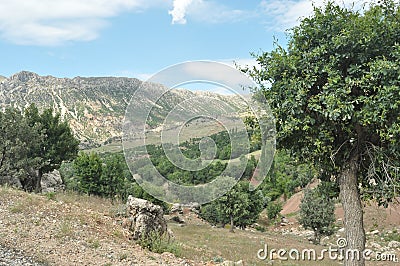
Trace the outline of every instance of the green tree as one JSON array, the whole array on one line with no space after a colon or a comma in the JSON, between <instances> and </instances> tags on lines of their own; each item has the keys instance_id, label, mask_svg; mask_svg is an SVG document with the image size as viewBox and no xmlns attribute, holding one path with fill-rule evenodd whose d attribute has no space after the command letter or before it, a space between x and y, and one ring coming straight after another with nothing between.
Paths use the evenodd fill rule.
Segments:
<instances>
[{"instance_id":1,"label":"green tree","mask_svg":"<svg viewBox=\"0 0 400 266\"><path fill-rule=\"evenodd\" d=\"M322 178L326 180L335 179L338 183L340 190L340 197L344 210L346 234L349 249L365 250L365 233L363 223L363 214L359 186L364 187L375 183L382 184L375 187L383 189L383 193L368 193L382 203L389 201L399 189L399 177L393 174L399 165L400 139L400 77L400 18L399 3L389 0L376 5L371 5L368 10L358 12L342 8L331 2L320 8L315 8L311 16L303 19L300 24L290 31L287 48L277 45L273 51L255 55L261 68L245 69L259 84L275 115L277 132L277 145L291 150L292 154L298 158L316 164L321 170ZM364 260L359 261L346 261L346 265L364 265Z\"/></svg>"},{"instance_id":2,"label":"green tree","mask_svg":"<svg viewBox=\"0 0 400 266\"><path fill-rule=\"evenodd\" d=\"M201 212L201 217L209 222L213 224L221 223L223 226L230 222L230 231L233 232L235 226L239 227L243 229L247 226L254 223L258 219L259 215L265 206L265 198L260 190L249 191L249 181L240 181L230 190L224 195L218 199L202 207Z\"/></svg>"},{"instance_id":3,"label":"green tree","mask_svg":"<svg viewBox=\"0 0 400 266\"><path fill-rule=\"evenodd\" d=\"M230 232L234 232L235 219L237 221L239 216L247 216L249 213L249 209L250 201L247 193L243 192L246 185L244 181L242 181L237 184L229 191L224 195L218 199L220 209L222 213L225 217L229 219L230 223ZM247 184L248 189L248 181Z\"/></svg>"},{"instance_id":4,"label":"green tree","mask_svg":"<svg viewBox=\"0 0 400 266\"><path fill-rule=\"evenodd\" d=\"M105 164L104 164L101 178L102 190L102 194L107 197L114 199L115 196L119 196L119 198L123 198L124 180L124 172L125 162L124 158L122 154L113 154L104 160Z\"/></svg>"},{"instance_id":5,"label":"green tree","mask_svg":"<svg viewBox=\"0 0 400 266\"><path fill-rule=\"evenodd\" d=\"M271 221L278 217L279 214L282 210L282 203L280 202L269 202L267 205L267 209L266 207L268 219Z\"/></svg>"},{"instance_id":6,"label":"green tree","mask_svg":"<svg viewBox=\"0 0 400 266\"><path fill-rule=\"evenodd\" d=\"M29 126L34 130L38 130L38 132L43 133L43 137L34 141L39 145L31 146L31 152L30 156L34 158L35 157L41 158L42 164L36 169L36 173L32 175L33 181L32 187L29 187L28 190L33 190L37 192L41 192L41 183L42 175L60 167L62 162L74 159L78 152L79 141L74 137L70 127L66 121L61 121L60 113L54 114L52 109L45 109L41 114L35 105L31 104L25 111L25 117Z\"/></svg>"},{"instance_id":7,"label":"green tree","mask_svg":"<svg viewBox=\"0 0 400 266\"><path fill-rule=\"evenodd\" d=\"M103 163L101 159L98 154L93 152L89 154L82 152L80 152L78 156L74 161L74 171L77 176L79 180L80 185L79 185L81 192L86 193L90 195L95 195L102 196L103 194L102 180L101 180L103 172Z\"/></svg>"},{"instance_id":8,"label":"green tree","mask_svg":"<svg viewBox=\"0 0 400 266\"><path fill-rule=\"evenodd\" d=\"M39 145L44 137L43 133L38 126L34 125L32 127L28 124L26 119L19 110L11 108L7 108L4 112L0 112L0 183L14 183L12 179L16 180L17 184L19 182L24 190L31 190L35 183L31 176L35 174L35 170L39 168L43 163L43 158L32 152L40 147Z\"/></svg>"},{"instance_id":9,"label":"green tree","mask_svg":"<svg viewBox=\"0 0 400 266\"><path fill-rule=\"evenodd\" d=\"M202 218L213 225L217 225L220 224L224 225L230 222L229 221L229 220L225 218L220 208L219 202L217 200L210 203L203 205L200 210L200 217Z\"/></svg>"},{"instance_id":10,"label":"green tree","mask_svg":"<svg viewBox=\"0 0 400 266\"><path fill-rule=\"evenodd\" d=\"M334 212L335 208L333 200L319 193L318 188L313 190L306 190L303 198L300 205L300 215L299 222L304 228L314 230L314 243L320 243L321 235L331 235L333 232L333 224L335 220Z\"/></svg>"}]
</instances>

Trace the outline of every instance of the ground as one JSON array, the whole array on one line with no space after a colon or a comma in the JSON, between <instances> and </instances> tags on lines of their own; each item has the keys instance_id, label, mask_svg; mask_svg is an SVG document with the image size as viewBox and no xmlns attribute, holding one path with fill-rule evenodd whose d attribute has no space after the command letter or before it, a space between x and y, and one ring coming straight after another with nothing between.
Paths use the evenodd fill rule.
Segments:
<instances>
[{"instance_id":1,"label":"ground","mask_svg":"<svg viewBox=\"0 0 400 266\"><path fill-rule=\"evenodd\" d=\"M122 220L118 215L122 210L120 204L99 198L67 193L40 195L31 194L5 187L0 187L0 244L7 247L20 249L36 260L51 265L216 265L228 261L242 261L244 265L340 265L339 260L310 261L278 261L274 255L274 261L257 259L257 252L267 245L269 252L272 248L281 249L315 249L318 253L343 235L342 224L342 211L338 203L336 211L338 232L329 238L324 239L322 245L314 245L309 241L310 231L303 230L298 224L296 219L301 193L295 194L283 207L283 212L290 223L282 225L278 222L265 228L264 233L251 228L247 230L237 230L230 234L228 228L220 228L212 226L198 218L196 214L187 210L181 215L185 222L184 226L170 221L168 226L174 232L176 244L180 246L180 258L170 253L157 254L143 249L128 238L129 232L121 226ZM368 246L375 251L386 250L400 258L400 248L388 248L388 243L400 235L400 205L392 205L387 209L380 208L373 204L365 204L365 220ZM382 262L372 261L366 265L398 265L394 262ZM260 227L266 222L264 218L260 220ZM165 217L170 220L171 215Z\"/></svg>"},{"instance_id":2,"label":"ground","mask_svg":"<svg viewBox=\"0 0 400 266\"><path fill-rule=\"evenodd\" d=\"M117 211L117 206L108 201L94 197L83 196L67 193L40 195L29 194L9 188L0 187L0 244L6 247L21 249L29 256L33 256L36 261L51 265L185 265L185 260L178 258L171 254L157 254L145 250L128 239L128 232L123 229L118 218L114 218Z\"/></svg>"}]
</instances>

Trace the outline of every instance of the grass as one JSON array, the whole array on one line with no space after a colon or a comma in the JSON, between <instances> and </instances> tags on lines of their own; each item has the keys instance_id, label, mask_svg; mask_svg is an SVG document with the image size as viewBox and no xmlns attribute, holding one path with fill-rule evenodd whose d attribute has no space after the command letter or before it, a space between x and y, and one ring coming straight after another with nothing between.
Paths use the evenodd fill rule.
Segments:
<instances>
[{"instance_id":1,"label":"grass","mask_svg":"<svg viewBox=\"0 0 400 266\"><path fill-rule=\"evenodd\" d=\"M193 138L199 138L212 135L220 132L224 130L220 125L212 121L202 123L202 127L194 127L193 129L190 127L185 128L180 134L180 141L184 142ZM98 147L85 150L85 152L112 153L114 153L122 151L122 142L114 142ZM146 136L146 144L160 144L160 133L151 133ZM138 141L130 141L129 143L125 143L125 149L132 149L143 145L143 139ZM228 128L233 128L235 124L229 119L227 119L226 123L223 124Z\"/></svg>"},{"instance_id":2,"label":"grass","mask_svg":"<svg viewBox=\"0 0 400 266\"><path fill-rule=\"evenodd\" d=\"M64 221L60 224L59 229L59 230L56 236L56 237L61 238L72 237L74 235L74 231L72 226L70 222L68 221Z\"/></svg>"},{"instance_id":3,"label":"grass","mask_svg":"<svg viewBox=\"0 0 400 266\"><path fill-rule=\"evenodd\" d=\"M42 230L42 236L48 233L48 237L41 243L49 246L40 246L39 250L51 249L62 246L64 250L72 247L68 243L78 240L85 244L87 252L92 252L91 258L98 258L98 265L105 265L107 259L101 257L102 252L112 246L114 250L118 250L113 265L128 265L135 257L138 251L133 244L126 238L124 229L119 226L121 220L122 206L117 204L112 204L110 200L67 192L52 194L50 200L48 195L34 195L4 187L0 187L0 200L11 219L4 218L7 222L7 226L0 235L2 239L10 239L10 236L17 237L22 244L31 239L36 239L37 235L36 230ZM216 228L198 221L190 216L186 219L187 225L182 227L174 223L168 225L175 235L175 242L170 242L166 239L155 238L144 244L147 248L156 252L169 252L194 261L214 262L243 260L246 265L268 265L269 261L257 259L257 252L267 243L269 248L283 248L287 250L294 248L301 250L307 248L313 248L320 252L323 247L311 244L304 238L290 235L283 235L279 232L271 232L263 222L259 222L261 231L265 228L266 232L235 230L235 233L229 233L228 229ZM325 260L321 262L309 261L275 261L274 263L281 265L338 265L339 261ZM399 230L392 229L390 233L380 234L374 237L384 238L386 243L392 240L400 240ZM158 254L147 253L146 258L153 256L157 258ZM117 243L125 243L122 249ZM81 253L80 259L85 261L85 257ZM50 261L56 259L45 257ZM36 247L36 243L30 247Z\"/></svg>"},{"instance_id":4,"label":"grass","mask_svg":"<svg viewBox=\"0 0 400 266\"><path fill-rule=\"evenodd\" d=\"M181 253L180 245L174 241L171 241L167 235L167 234L160 235L158 232L154 231L155 232L150 232L150 234L146 236L142 236L137 242L139 245L153 252L160 253L168 252L173 254L179 257Z\"/></svg>"},{"instance_id":5,"label":"grass","mask_svg":"<svg viewBox=\"0 0 400 266\"><path fill-rule=\"evenodd\" d=\"M24 198L19 199L14 202L9 208L9 211L14 214L20 213L22 214L29 213L30 209L35 206L39 206L41 203L40 199L29 194L29 195Z\"/></svg>"},{"instance_id":6,"label":"grass","mask_svg":"<svg viewBox=\"0 0 400 266\"><path fill-rule=\"evenodd\" d=\"M129 255L127 253L123 253L119 255L119 259L120 261L125 260L127 259Z\"/></svg>"},{"instance_id":7,"label":"grass","mask_svg":"<svg viewBox=\"0 0 400 266\"><path fill-rule=\"evenodd\" d=\"M197 261L210 261L219 262L222 260L236 261L243 260L248 265L267 265L268 260L260 260L257 256L257 252L264 247L265 242L270 250L274 248L278 249L283 248L289 251L292 247L301 250L307 248L317 249L317 255L324 247L311 244L306 241L293 236L283 236L279 233L270 232L264 233L239 230L235 230L235 233L230 233L229 230L221 228L213 228L208 225L188 225L184 227L180 227L174 224L169 224L174 233L177 240L181 243L181 256ZM321 262L315 261L297 261L290 260L277 262L281 265L321 265ZM338 261L323 260L323 265L337 265Z\"/></svg>"},{"instance_id":8,"label":"grass","mask_svg":"<svg viewBox=\"0 0 400 266\"><path fill-rule=\"evenodd\" d=\"M101 246L99 240L91 238L89 238L87 242L88 243L88 247L95 249L97 249Z\"/></svg>"}]
</instances>

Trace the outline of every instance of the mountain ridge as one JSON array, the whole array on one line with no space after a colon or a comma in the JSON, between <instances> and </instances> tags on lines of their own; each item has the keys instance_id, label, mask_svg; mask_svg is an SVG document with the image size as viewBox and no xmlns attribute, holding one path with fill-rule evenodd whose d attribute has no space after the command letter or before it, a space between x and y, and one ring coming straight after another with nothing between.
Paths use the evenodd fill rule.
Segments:
<instances>
[{"instance_id":1,"label":"mountain ridge","mask_svg":"<svg viewBox=\"0 0 400 266\"><path fill-rule=\"evenodd\" d=\"M68 121L75 135L81 142L83 148L97 147L113 140L120 140L122 132L122 124L126 109L135 91L143 85L147 94L140 99L133 99L138 108L145 104L152 103L155 95L161 90L167 89L159 84L144 84L140 79L124 77L86 77L62 78L51 76L41 76L31 71L22 71L7 77L0 76L0 108L13 107L22 110L34 102L39 109L50 108L61 114L62 119ZM172 89L158 104L154 116L159 118L179 102L198 93L182 89ZM209 97L214 97L224 102L228 102L236 108L242 108L241 97L223 95L207 92L203 93ZM212 106L217 112L219 106Z\"/></svg>"}]
</instances>

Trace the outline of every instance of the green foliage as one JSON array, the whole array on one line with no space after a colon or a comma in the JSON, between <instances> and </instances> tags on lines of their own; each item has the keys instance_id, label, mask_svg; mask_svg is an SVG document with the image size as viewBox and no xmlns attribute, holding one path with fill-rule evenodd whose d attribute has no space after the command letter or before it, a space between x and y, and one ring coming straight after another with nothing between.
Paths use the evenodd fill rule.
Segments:
<instances>
[{"instance_id":1,"label":"green foliage","mask_svg":"<svg viewBox=\"0 0 400 266\"><path fill-rule=\"evenodd\" d=\"M333 232L333 224L335 220L334 212L335 208L333 200L327 197L326 194L320 194L325 190L317 188L313 190L306 190L303 198L300 205L300 214L299 223L303 225L304 228L313 230L315 238L314 239L315 243L319 243L322 235L331 235Z\"/></svg>"},{"instance_id":2,"label":"green foliage","mask_svg":"<svg viewBox=\"0 0 400 266\"><path fill-rule=\"evenodd\" d=\"M10 177L15 177L20 181L24 189L29 190L35 183L33 179L30 175L33 174L34 169L38 169L43 163L43 158L37 156L33 151L39 148L39 144L44 137L38 126L35 125L30 127L26 118L21 114L19 110L8 108L4 112L0 112L0 179L1 183L6 183Z\"/></svg>"},{"instance_id":3,"label":"green foliage","mask_svg":"<svg viewBox=\"0 0 400 266\"><path fill-rule=\"evenodd\" d=\"M44 162L43 166L39 169L43 174L59 168L62 162L70 160L76 157L78 150L79 141L74 137L70 128L66 121L61 121L61 117L59 113L53 114L53 109L45 109L41 114L35 105L31 104L25 111L25 116L30 127L39 126L39 130L43 132L45 136L39 144L39 148L34 152L42 157Z\"/></svg>"},{"instance_id":4,"label":"green foliage","mask_svg":"<svg viewBox=\"0 0 400 266\"><path fill-rule=\"evenodd\" d=\"M22 113L18 110L9 108L0 114L0 178L5 179L9 178L10 176L18 178L24 190L41 192L41 179L43 174L59 168L62 162L73 159L78 151L78 142L72 134L69 126L66 122L62 122L59 114L53 115L52 109L47 109L40 113L36 106L32 104Z\"/></svg>"},{"instance_id":5,"label":"green foliage","mask_svg":"<svg viewBox=\"0 0 400 266\"><path fill-rule=\"evenodd\" d=\"M44 195L46 196L48 200L56 200L56 193L54 192L49 192Z\"/></svg>"},{"instance_id":6,"label":"green foliage","mask_svg":"<svg viewBox=\"0 0 400 266\"><path fill-rule=\"evenodd\" d=\"M258 225L254 228L258 231L261 232L265 232L266 230L267 229L263 226Z\"/></svg>"},{"instance_id":7,"label":"green foliage","mask_svg":"<svg viewBox=\"0 0 400 266\"><path fill-rule=\"evenodd\" d=\"M89 153L81 152L72 164L68 163L63 164L60 170L63 179L66 185L66 189L88 194L114 199L116 198L125 201L130 194L134 197L145 199L162 207L164 211L167 211L169 207L166 203L156 199L145 191L136 182L133 178L129 170L122 153L114 153L105 155L104 158L95 152Z\"/></svg>"},{"instance_id":8,"label":"green foliage","mask_svg":"<svg viewBox=\"0 0 400 266\"><path fill-rule=\"evenodd\" d=\"M83 152L82 151L74 161L75 172L80 182L80 186L81 192L86 193L90 195L97 195L102 196L103 194L102 174L103 170L103 164L101 159L97 153L92 153L88 154Z\"/></svg>"},{"instance_id":9,"label":"green foliage","mask_svg":"<svg viewBox=\"0 0 400 266\"><path fill-rule=\"evenodd\" d=\"M269 202L266 208L267 212L267 216L270 221L271 221L278 217L278 216L282 209L282 204L279 202Z\"/></svg>"},{"instance_id":10,"label":"green foliage","mask_svg":"<svg viewBox=\"0 0 400 266\"><path fill-rule=\"evenodd\" d=\"M115 154L109 157L104 160L105 166L103 167L103 171L101 177L102 190L102 194L107 197L113 198L118 195L119 197L124 196L120 194L124 187L124 174L125 160L122 154Z\"/></svg>"},{"instance_id":11,"label":"green foliage","mask_svg":"<svg viewBox=\"0 0 400 266\"><path fill-rule=\"evenodd\" d=\"M160 174L175 183L186 185L197 185L207 183L219 176L226 170L227 164L227 160L231 159L239 158L241 154L246 151L245 147L239 147L236 155L231 153L230 139L242 133L232 130L229 132L225 131L209 136L214 141L217 148L215 158L208 155L207 150L201 157L199 146L201 138L195 138L188 141L184 142L179 145L179 151L175 146L163 145L147 145L146 148L150 156L152 163ZM187 158L193 160L192 162L188 161L186 167L190 169L193 165L197 165L201 163L205 160L216 160L203 169L196 171L183 170L172 163L166 155L164 149L170 150L169 156L177 158L178 154L173 152L181 152ZM247 166L239 165L231 167L230 172L226 172L225 175L232 176L237 176L239 170L245 168L242 179L250 179L257 164L256 158L252 157L248 161ZM138 174L147 180L151 180L153 175L152 168L144 163L147 160L136 160L132 168ZM254 141L253 145L250 147L249 152L255 151L257 147L260 148L260 142ZM252 130L249 130L249 137L253 135Z\"/></svg>"},{"instance_id":12,"label":"green foliage","mask_svg":"<svg viewBox=\"0 0 400 266\"><path fill-rule=\"evenodd\" d=\"M317 176L317 172L314 166L308 162L304 163L297 161L291 157L288 151L284 150L278 150L275 155L273 163L269 172L266 178L260 187L266 197L271 201L278 199L282 194L286 200L294 193L296 188L304 188L313 178Z\"/></svg>"},{"instance_id":13,"label":"green foliage","mask_svg":"<svg viewBox=\"0 0 400 266\"><path fill-rule=\"evenodd\" d=\"M261 86L260 92L264 94L276 118L277 138L278 147L289 149L293 155L304 161L317 164L321 171L321 178L328 181L333 176L337 176L348 168L351 160L356 161L359 170L357 174L363 187L363 193L377 199L382 204L391 200L400 189L398 172L400 152L400 75L400 10L398 1L389 0L372 6L363 12L357 12L340 7L330 1L323 7L315 9L313 15L302 20L300 25L291 30L288 44L286 49L277 44L273 51L255 55L261 69L245 69Z\"/></svg>"},{"instance_id":14,"label":"green foliage","mask_svg":"<svg viewBox=\"0 0 400 266\"><path fill-rule=\"evenodd\" d=\"M258 219L259 215L265 206L265 199L261 191L257 190L253 191L249 191L249 181L239 181L233 188L220 198L206 205L202 206L200 216L204 219L213 224L220 224L224 225L230 223L243 229L247 226L254 223Z\"/></svg>"},{"instance_id":15,"label":"green foliage","mask_svg":"<svg viewBox=\"0 0 400 266\"><path fill-rule=\"evenodd\" d=\"M179 256L181 252L180 246L176 243L170 240L169 236L166 234L161 234L156 231L152 231L147 235L143 235L137 242L140 246L149 250L153 252L160 253L168 252L177 255L175 256Z\"/></svg>"},{"instance_id":16,"label":"green foliage","mask_svg":"<svg viewBox=\"0 0 400 266\"><path fill-rule=\"evenodd\" d=\"M218 206L218 201L214 201L210 203L203 205L200 210L200 217L213 225L216 225L220 223L225 224L229 222L228 219L224 219L223 213L222 213L219 204Z\"/></svg>"}]
</instances>

